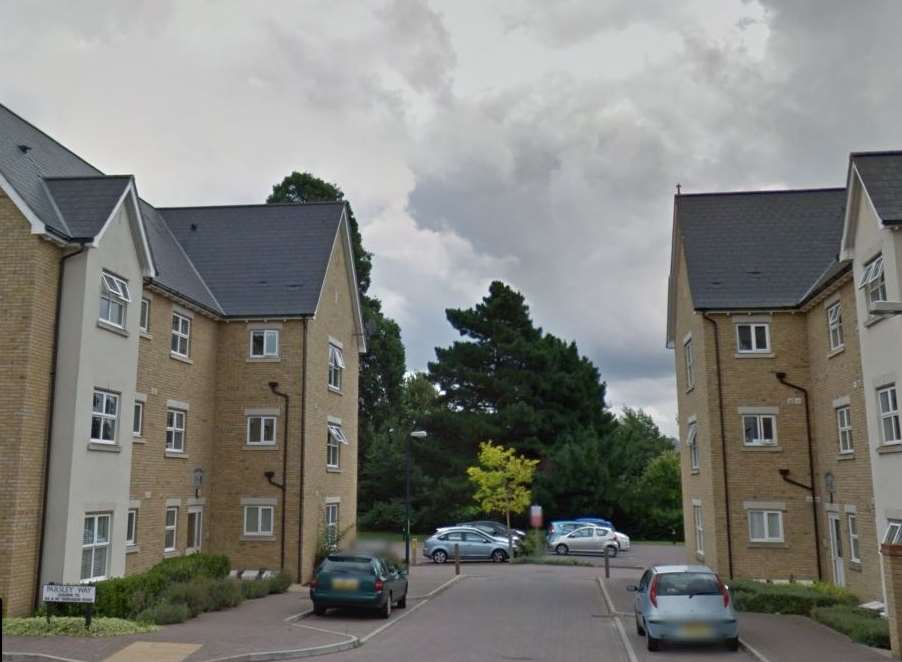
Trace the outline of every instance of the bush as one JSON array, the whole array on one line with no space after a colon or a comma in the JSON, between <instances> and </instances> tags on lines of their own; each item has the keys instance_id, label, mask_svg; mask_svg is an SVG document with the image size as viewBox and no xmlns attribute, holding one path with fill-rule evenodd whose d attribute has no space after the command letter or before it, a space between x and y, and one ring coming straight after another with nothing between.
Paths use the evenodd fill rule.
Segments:
<instances>
[{"instance_id":1,"label":"bush","mask_svg":"<svg viewBox=\"0 0 902 662\"><path fill-rule=\"evenodd\" d=\"M176 604L186 604L192 617L212 609L211 587L214 580L204 577L198 577L189 582L182 582L169 585L161 595L161 601Z\"/></svg>"},{"instance_id":2,"label":"bush","mask_svg":"<svg viewBox=\"0 0 902 662\"><path fill-rule=\"evenodd\" d=\"M855 641L865 645L889 649L890 645L889 627L887 621L877 613L870 610L842 605L830 607L818 607L812 610L811 616L815 620L833 629L845 634Z\"/></svg>"},{"instance_id":3,"label":"bush","mask_svg":"<svg viewBox=\"0 0 902 662\"><path fill-rule=\"evenodd\" d=\"M522 556L527 557L539 557L544 555L546 550L546 543L544 531L537 529L531 529L526 535L522 542L521 551Z\"/></svg>"},{"instance_id":4,"label":"bush","mask_svg":"<svg viewBox=\"0 0 902 662\"><path fill-rule=\"evenodd\" d=\"M857 601L855 596L845 591L842 592L794 583L788 584L770 584L748 580L736 580L729 585L736 609L743 611L782 614L793 614L807 616L817 607L829 607L839 605L854 605Z\"/></svg>"},{"instance_id":5,"label":"bush","mask_svg":"<svg viewBox=\"0 0 902 662\"><path fill-rule=\"evenodd\" d=\"M269 585L268 589L270 594L276 594L285 593L292 584L292 580L290 576L283 572L271 577L267 580Z\"/></svg>"},{"instance_id":6,"label":"bush","mask_svg":"<svg viewBox=\"0 0 902 662\"><path fill-rule=\"evenodd\" d=\"M3 618L2 636L52 636L103 637L153 632L159 629L149 622L138 622L114 618L93 618L90 631L85 628L85 621L83 617L57 617L53 616L49 625L44 617L22 618Z\"/></svg>"},{"instance_id":7,"label":"bush","mask_svg":"<svg viewBox=\"0 0 902 662\"><path fill-rule=\"evenodd\" d=\"M142 623L153 623L159 625L163 625L181 623L187 620L190 616L190 611L187 605L183 603L174 603L165 601L161 601L152 607L143 611L138 615L137 620Z\"/></svg>"},{"instance_id":8,"label":"bush","mask_svg":"<svg viewBox=\"0 0 902 662\"><path fill-rule=\"evenodd\" d=\"M240 583L242 596L246 599L256 599L264 597L268 595L270 591L269 588L270 585L268 580L247 580Z\"/></svg>"},{"instance_id":9,"label":"bush","mask_svg":"<svg viewBox=\"0 0 902 662\"><path fill-rule=\"evenodd\" d=\"M222 578L213 581L210 586L211 611L217 611L238 606L244 599L241 589L240 580L229 578Z\"/></svg>"}]
</instances>

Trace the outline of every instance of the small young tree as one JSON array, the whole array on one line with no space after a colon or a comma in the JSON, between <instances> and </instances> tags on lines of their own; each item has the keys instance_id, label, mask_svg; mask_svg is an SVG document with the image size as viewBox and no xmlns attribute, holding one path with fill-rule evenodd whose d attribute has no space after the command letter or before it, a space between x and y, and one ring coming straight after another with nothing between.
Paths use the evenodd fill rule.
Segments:
<instances>
[{"instance_id":1,"label":"small young tree","mask_svg":"<svg viewBox=\"0 0 902 662\"><path fill-rule=\"evenodd\" d=\"M469 478L476 488L474 498L484 512L504 512L508 532L508 557L513 559L512 541L510 530L510 514L523 512L531 503L531 486L539 461L516 455L513 449L502 447L489 441L481 443L478 457L479 465L466 468Z\"/></svg>"}]
</instances>

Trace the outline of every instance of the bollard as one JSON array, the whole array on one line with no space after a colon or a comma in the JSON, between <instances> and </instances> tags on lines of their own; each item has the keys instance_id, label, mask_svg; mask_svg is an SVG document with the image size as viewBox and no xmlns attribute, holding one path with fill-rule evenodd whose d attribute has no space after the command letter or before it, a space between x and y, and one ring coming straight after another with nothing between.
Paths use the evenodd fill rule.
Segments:
<instances>
[{"instance_id":1,"label":"bollard","mask_svg":"<svg viewBox=\"0 0 902 662\"><path fill-rule=\"evenodd\" d=\"M454 547L455 565L455 575L460 575L460 553L459 544L455 543Z\"/></svg>"},{"instance_id":2,"label":"bollard","mask_svg":"<svg viewBox=\"0 0 902 662\"><path fill-rule=\"evenodd\" d=\"M604 552L604 560L605 578L608 579L610 578L610 570L609 553L609 549L606 545Z\"/></svg>"},{"instance_id":3,"label":"bollard","mask_svg":"<svg viewBox=\"0 0 902 662\"><path fill-rule=\"evenodd\" d=\"M413 537L411 540L411 547L412 551L411 556L411 565L417 565L417 538Z\"/></svg>"}]
</instances>

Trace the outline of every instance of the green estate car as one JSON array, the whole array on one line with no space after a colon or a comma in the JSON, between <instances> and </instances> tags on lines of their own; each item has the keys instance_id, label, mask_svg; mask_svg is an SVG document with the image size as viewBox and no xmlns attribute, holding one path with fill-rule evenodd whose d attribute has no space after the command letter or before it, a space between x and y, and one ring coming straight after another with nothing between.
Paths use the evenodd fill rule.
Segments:
<instances>
[{"instance_id":1,"label":"green estate car","mask_svg":"<svg viewBox=\"0 0 902 662\"><path fill-rule=\"evenodd\" d=\"M315 615L324 615L327 609L335 607L367 608L376 609L383 618L389 618L393 607L406 608L408 586L407 571L378 555L363 553L332 553L321 563L310 585L310 594Z\"/></svg>"}]
</instances>

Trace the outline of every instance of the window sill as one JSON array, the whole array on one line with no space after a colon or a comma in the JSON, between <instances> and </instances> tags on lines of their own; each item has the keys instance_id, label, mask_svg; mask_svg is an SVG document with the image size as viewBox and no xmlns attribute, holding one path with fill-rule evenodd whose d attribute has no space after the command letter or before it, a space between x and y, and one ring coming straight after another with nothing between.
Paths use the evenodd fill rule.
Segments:
<instances>
[{"instance_id":1,"label":"window sill","mask_svg":"<svg viewBox=\"0 0 902 662\"><path fill-rule=\"evenodd\" d=\"M326 469L327 473L341 473L342 469L339 467L333 467L327 466Z\"/></svg>"},{"instance_id":2,"label":"window sill","mask_svg":"<svg viewBox=\"0 0 902 662\"><path fill-rule=\"evenodd\" d=\"M170 352L170 358L193 366L193 361L189 357L178 354L174 352Z\"/></svg>"},{"instance_id":3,"label":"window sill","mask_svg":"<svg viewBox=\"0 0 902 662\"><path fill-rule=\"evenodd\" d=\"M276 536L256 535L240 535L240 542L276 542Z\"/></svg>"},{"instance_id":4,"label":"window sill","mask_svg":"<svg viewBox=\"0 0 902 662\"><path fill-rule=\"evenodd\" d=\"M116 443L106 443L92 441L88 443L87 449L91 451L97 451L115 453L120 453L122 449L120 445Z\"/></svg>"},{"instance_id":5,"label":"window sill","mask_svg":"<svg viewBox=\"0 0 902 662\"><path fill-rule=\"evenodd\" d=\"M747 548L754 549L756 548L761 549L789 549L789 545L784 542L765 542L761 541L759 542L750 542L747 544Z\"/></svg>"},{"instance_id":6,"label":"window sill","mask_svg":"<svg viewBox=\"0 0 902 662\"><path fill-rule=\"evenodd\" d=\"M125 329L117 326L111 323L106 322L102 320L97 320L97 327L118 335L125 337L129 337L129 332Z\"/></svg>"},{"instance_id":7,"label":"window sill","mask_svg":"<svg viewBox=\"0 0 902 662\"><path fill-rule=\"evenodd\" d=\"M685 393L688 394L694 391L695 389L695 385L691 385L693 386L688 387L685 389Z\"/></svg>"},{"instance_id":8,"label":"window sill","mask_svg":"<svg viewBox=\"0 0 902 662\"><path fill-rule=\"evenodd\" d=\"M771 359L775 358L775 354L768 352L744 352L740 353L736 353L734 356L738 359Z\"/></svg>"},{"instance_id":9,"label":"window sill","mask_svg":"<svg viewBox=\"0 0 902 662\"><path fill-rule=\"evenodd\" d=\"M883 444L877 448L877 454L887 454L902 453L902 443L897 442L890 444Z\"/></svg>"},{"instance_id":10,"label":"window sill","mask_svg":"<svg viewBox=\"0 0 902 662\"><path fill-rule=\"evenodd\" d=\"M189 459L189 455L187 453L169 450L165 450L163 455L167 458L178 459L182 459L186 460Z\"/></svg>"},{"instance_id":11,"label":"window sill","mask_svg":"<svg viewBox=\"0 0 902 662\"><path fill-rule=\"evenodd\" d=\"M151 340L153 339L153 335L145 331L141 330L139 333L140 337L144 339Z\"/></svg>"},{"instance_id":12,"label":"window sill","mask_svg":"<svg viewBox=\"0 0 902 662\"><path fill-rule=\"evenodd\" d=\"M871 327L886 319L891 316L887 315L877 315L869 314L868 318L864 322L864 326L867 328Z\"/></svg>"},{"instance_id":13,"label":"window sill","mask_svg":"<svg viewBox=\"0 0 902 662\"><path fill-rule=\"evenodd\" d=\"M855 460L855 455L854 451L849 453L841 453L837 456L836 460L841 462L844 461L848 461Z\"/></svg>"},{"instance_id":14,"label":"window sill","mask_svg":"<svg viewBox=\"0 0 902 662\"><path fill-rule=\"evenodd\" d=\"M328 391L335 394L339 395L343 395L343 393L341 389L330 385L328 387Z\"/></svg>"},{"instance_id":15,"label":"window sill","mask_svg":"<svg viewBox=\"0 0 902 662\"><path fill-rule=\"evenodd\" d=\"M132 439L133 443L145 444L146 443L146 439L142 435L138 434L133 434L133 435Z\"/></svg>"},{"instance_id":16,"label":"window sill","mask_svg":"<svg viewBox=\"0 0 902 662\"><path fill-rule=\"evenodd\" d=\"M127 545L126 550L126 554L131 554L140 552L140 546L138 545Z\"/></svg>"},{"instance_id":17,"label":"window sill","mask_svg":"<svg viewBox=\"0 0 902 662\"><path fill-rule=\"evenodd\" d=\"M258 444L245 444L242 449L246 451L275 451L280 450L278 446L274 444L270 445Z\"/></svg>"},{"instance_id":18,"label":"window sill","mask_svg":"<svg viewBox=\"0 0 902 662\"><path fill-rule=\"evenodd\" d=\"M843 345L829 352L826 357L827 359L831 359L841 354L845 351L845 346Z\"/></svg>"},{"instance_id":19,"label":"window sill","mask_svg":"<svg viewBox=\"0 0 902 662\"><path fill-rule=\"evenodd\" d=\"M181 556L181 552L180 552L176 549L172 549L174 550L164 550L163 554L165 559L166 558L170 558L174 557Z\"/></svg>"},{"instance_id":20,"label":"window sill","mask_svg":"<svg viewBox=\"0 0 902 662\"><path fill-rule=\"evenodd\" d=\"M850 570L858 572L863 572L863 567L861 561L850 560L848 565Z\"/></svg>"},{"instance_id":21,"label":"window sill","mask_svg":"<svg viewBox=\"0 0 902 662\"><path fill-rule=\"evenodd\" d=\"M691 475L699 475L700 471L699 467L694 469L691 469Z\"/></svg>"},{"instance_id":22,"label":"window sill","mask_svg":"<svg viewBox=\"0 0 902 662\"><path fill-rule=\"evenodd\" d=\"M276 356L274 357L248 357L246 360L247 363L270 363L281 362L281 357Z\"/></svg>"},{"instance_id":23,"label":"window sill","mask_svg":"<svg viewBox=\"0 0 902 662\"><path fill-rule=\"evenodd\" d=\"M752 445L743 445L741 450L744 452L770 452L772 453L783 452L783 447L778 445L762 445L758 446Z\"/></svg>"},{"instance_id":24,"label":"window sill","mask_svg":"<svg viewBox=\"0 0 902 662\"><path fill-rule=\"evenodd\" d=\"M697 559L702 560L704 560L705 557L704 552L700 551L696 551L695 555Z\"/></svg>"}]
</instances>

